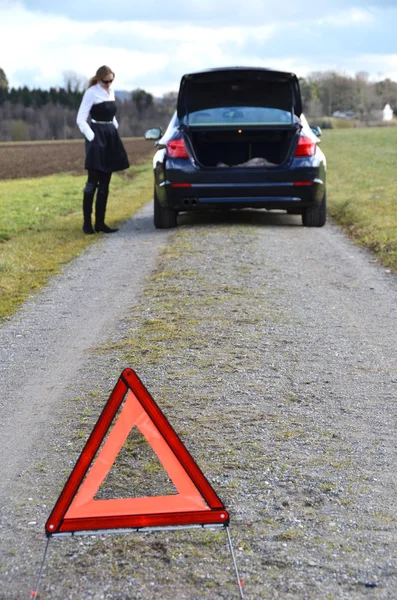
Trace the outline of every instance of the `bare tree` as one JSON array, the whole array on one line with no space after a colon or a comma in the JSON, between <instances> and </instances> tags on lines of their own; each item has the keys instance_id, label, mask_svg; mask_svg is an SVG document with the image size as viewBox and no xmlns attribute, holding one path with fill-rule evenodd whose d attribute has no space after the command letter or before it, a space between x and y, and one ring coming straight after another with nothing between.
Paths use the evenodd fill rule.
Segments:
<instances>
[{"instance_id":1,"label":"bare tree","mask_svg":"<svg viewBox=\"0 0 397 600\"><path fill-rule=\"evenodd\" d=\"M70 70L71 71L64 71L62 75L63 75L64 86L68 93L82 92L86 89L88 82L87 78L75 72Z\"/></svg>"}]
</instances>

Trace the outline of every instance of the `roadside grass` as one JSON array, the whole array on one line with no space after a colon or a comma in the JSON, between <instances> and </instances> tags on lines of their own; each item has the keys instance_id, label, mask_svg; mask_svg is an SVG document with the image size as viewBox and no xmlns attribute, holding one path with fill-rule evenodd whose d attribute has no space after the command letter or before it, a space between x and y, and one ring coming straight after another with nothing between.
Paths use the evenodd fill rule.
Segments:
<instances>
[{"instance_id":1,"label":"roadside grass","mask_svg":"<svg viewBox=\"0 0 397 600\"><path fill-rule=\"evenodd\" d=\"M361 245L374 251L384 265L397 272L397 128L379 127L376 128L329 130L324 131L322 148L327 156L327 171L328 205L329 214Z\"/></svg>"},{"instance_id":2,"label":"roadside grass","mask_svg":"<svg viewBox=\"0 0 397 600\"><path fill-rule=\"evenodd\" d=\"M10 315L28 298L31 293L43 286L50 276L60 272L63 265L79 254L82 250L100 239L99 235L85 236L82 231L82 198L86 177L62 174L42 178L10 180L0 181L0 319ZM152 167L149 162L129 169L126 175L113 174L106 221L110 226L114 226L130 217L136 212L152 197Z\"/></svg>"}]
</instances>

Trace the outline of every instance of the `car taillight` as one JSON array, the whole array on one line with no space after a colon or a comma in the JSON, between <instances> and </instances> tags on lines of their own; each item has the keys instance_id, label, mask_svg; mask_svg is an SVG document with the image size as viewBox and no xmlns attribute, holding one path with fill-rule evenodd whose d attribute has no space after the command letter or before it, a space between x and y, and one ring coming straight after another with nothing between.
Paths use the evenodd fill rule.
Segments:
<instances>
[{"instance_id":1,"label":"car taillight","mask_svg":"<svg viewBox=\"0 0 397 600\"><path fill-rule=\"evenodd\" d=\"M298 138L298 142L295 153L295 156L299 157L308 156L313 156L316 151L316 143L309 138L305 136L301 136Z\"/></svg>"},{"instance_id":2,"label":"car taillight","mask_svg":"<svg viewBox=\"0 0 397 600\"><path fill-rule=\"evenodd\" d=\"M180 138L176 139L173 139L166 144L167 153L170 157L177 158L188 158L188 154L186 148L184 140Z\"/></svg>"}]
</instances>

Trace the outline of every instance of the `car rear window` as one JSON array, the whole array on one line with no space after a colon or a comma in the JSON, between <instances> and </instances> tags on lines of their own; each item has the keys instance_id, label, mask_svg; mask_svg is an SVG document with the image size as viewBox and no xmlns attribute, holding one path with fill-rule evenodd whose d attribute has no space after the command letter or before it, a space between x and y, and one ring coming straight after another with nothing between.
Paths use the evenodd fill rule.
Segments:
<instances>
[{"instance_id":1,"label":"car rear window","mask_svg":"<svg viewBox=\"0 0 397 600\"><path fill-rule=\"evenodd\" d=\"M231 107L214 108L192 112L183 118L182 123L191 126L216 126L239 125L287 125L296 121L295 117L291 112L275 108L259 107Z\"/></svg>"}]
</instances>

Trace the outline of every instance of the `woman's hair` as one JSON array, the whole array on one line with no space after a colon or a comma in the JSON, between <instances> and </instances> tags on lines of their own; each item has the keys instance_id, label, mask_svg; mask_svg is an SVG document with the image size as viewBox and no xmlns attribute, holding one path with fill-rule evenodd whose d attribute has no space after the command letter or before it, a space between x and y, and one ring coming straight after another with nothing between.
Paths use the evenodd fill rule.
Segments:
<instances>
[{"instance_id":1,"label":"woman's hair","mask_svg":"<svg viewBox=\"0 0 397 600\"><path fill-rule=\"evenodd\" d=\"M113 75L113 79L115 76L114 72L107 66L105 65L99 68L94 76L90 78L88 85L88 88L93 86L97 84L100 80L106 77L106 76Z\"/></svg>"}]
</instances>

